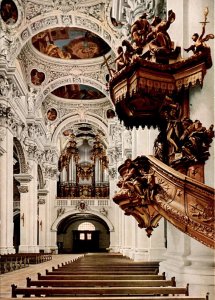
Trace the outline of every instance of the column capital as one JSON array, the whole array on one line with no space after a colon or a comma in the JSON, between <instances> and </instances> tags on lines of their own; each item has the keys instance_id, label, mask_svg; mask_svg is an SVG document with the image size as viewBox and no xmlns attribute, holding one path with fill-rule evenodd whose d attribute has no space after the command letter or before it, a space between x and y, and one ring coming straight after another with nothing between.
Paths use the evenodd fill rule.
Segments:
<instances>
[{"instance_id":1,"label":"column capital","mask_svg":"<svg viewBox=\"0 0 215 300\"><path fill-rule=\"evenodd\" d=\"M50 192L48 190L44 189L39 189L38 192L38 196L45 196Z\"/></svg>"},{"instance_id":2,"label":"column capital","mask_svg":"<svg viewBox=\"0 0 215 300\"><path fill-rule=\"evenodd\" d=\"M46 197L49 192L48 190L44 189L39 189L38 192L38 204L45 204L46 200Z\"/></svg>"},{"instance_id":3,"label":"column capital","mask_svg":"<svg viewBox=\"0 0 215 300\"><path fill-rule=\"evenodd\" d=\"M29 183L33 178L34 177L29 174L22 173L24 174L14 174L14 177L21 185Z\"/></svg>"}]
</instances>

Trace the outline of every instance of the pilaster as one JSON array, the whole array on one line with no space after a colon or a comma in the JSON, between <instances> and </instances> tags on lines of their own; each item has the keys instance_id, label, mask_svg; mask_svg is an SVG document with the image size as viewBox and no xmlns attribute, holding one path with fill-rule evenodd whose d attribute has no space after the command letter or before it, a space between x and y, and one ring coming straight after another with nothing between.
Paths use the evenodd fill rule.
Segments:
<instances>
[{"instance_id":1,"label":"pilaster","mask_svg":"<svg viewBox=\"0 0 215 300\"><path fill-rule=\"evenodd\" d=\"M48 253L48 252L57 253L58 249L57 244L57 232L51 229L52 225L56 218L55 213L54 215L55 210L54 205L54 199L56 198L57 190L57 171L56 166L49 164L45 164L43 172L44 170L45 185L44 189L47 191L46 200L46 202L43 208L44 212L43 212L45 217L44 224L44 251Z\"/></svg>"},{"instance_id":2,"label":"pilaster","mask_svg":"<svg viewBox=\"0 0 215 300\"><path fill-rule=\"evenodd\" d=\"M13 221L12 223L13 217L13 135L9 128L4 126L0 124L0 188L0 217L1 221L0 226L0 230L1 234L0 239L0 254L7 254L16 252L13 246Z\"/></svg>"},{"instance_id":3,"label":"pilaster","mask_svg":"<svg viewBox=\"0 0 215 300\"><path fill-rule=\"evenodd\" d=\"M39 189L38 192L38 206L39 212L38 216L39 228L39 249L44 251L44 253L48 252L50 251L46 251L47 244L46 241L47 231L49 230L47 227L47 220L46 216L47 208L47 200L48 190L44 189Z\"/></svg>"},{"instance_id":4,"label":"pilaster","mask_svg":"<svg viewBox=\"0 0 215 300\"><path fill-rule=\"evenodd\" d=\"M19 253L35 253L39 252L39 248L37 244L38 226L37 198L37 165L35 161L30 161L30 174L15 174L15 178L20 184L19 190L20 194L20 240Z\"/></svg>"}]
</instances>

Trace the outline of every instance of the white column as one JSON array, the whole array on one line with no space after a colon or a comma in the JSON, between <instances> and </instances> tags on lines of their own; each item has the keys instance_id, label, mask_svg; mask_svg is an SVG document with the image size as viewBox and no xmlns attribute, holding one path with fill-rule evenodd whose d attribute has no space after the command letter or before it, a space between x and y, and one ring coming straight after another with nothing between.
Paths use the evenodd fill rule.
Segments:
<instances>
[{"instance_id":1,"label":"white column","mask_svg":"<svg viewBox=\"0 0 215 300\"><path fill-rule=\"evenodd\" d=\"M177 280L181 281L180 278L180 274L178 273L184 273L184 267L185 267L190 264L190 263L187 258L187 257L190 253L190 237L186 235L177 229L172 225L169 223L167 223L167 234L168 232L167 241L167 250L164 256L166 260L160 263L160 272L164 272L165 271L167 275L167 277L176 276Z\"/></svg>"},{"instance_id":2,"label":"white column","mask_svg":"<svg viewBox=\"0 0 215 300\"><path fill-rule=\"evenodd\" d=\"M130 257L132 246L132 238L131 238L133 234L132 230L133 218L129 216L124 216L125 220L124 221L124 244L123 248L122 253L124 256Z\"/></svg>"},{"instance_id":3,"label":"white column","mask_svg":"<svg viewBox=\"0 0 215 300\"><path fill-rule=\"evenodd\" d=\"M134 145L133 146L134 153L132 153L132 157L135 158L138 156L145 155L152 155L153 153L154 140L155 140L159 133L158 129L150 129L146 128L144 129L141 128L137 129L133 129L134 133L134 141L132 141Z\"/></svg>"},{"instance_id":4,"label":"white column","mask_svg":"<svg viewBox=\"0 0 215 300\"><path fill-rule=\"evenodd\" d=\"M13 136L10 130L0 125L1 134L0 145L0 204L0 220L1 218L0 229L1 234L0 237L0 254L6 254L15 252L13 245Z\"/></svg>"},{"instance_id":5,"label":"white column","mask_svg":"<svg viewBox=\"0 0 215 300\"><path fill-rule=\"evenodd\" d=\"M214 253L214 249L210 249L210 248L193 239L190 238L191 246L190 248L191 252L187 258L190 264L190 265L185 267L184 271L184 275L183 282L189 282L190 286L190 295L196 295L204 297L208 291L210 294L210 299L215 299L215 287L214 276L215 272Z\"/></svg>"},{"instance_id":6,"label":"white column","mask_svg":"<svg viewBox=\"0 0 215 300\"><path fill-rule=\"evenodd\" d=\"M19 253L24 252L28 253L29 251L28 247L29 241L29 213L30 215L29 206L29 183L32 179L32 176L28 174L18 174L16 175L15 176L16 180L20 182L20 186L18 187L20 194L20 240Z\"/></svg>"},{"instance_id":7,"label":"white column","mask_svg":"<svg viewBox=\"0 0 215 300\"><path fill-rule=\"evenodd\" d=\"M149 259L150 240L151 239L147 237L145 230L138 227L137 222L136 224L136 233L135 246L135 250L133 259L136 261L148 261Z\"/></svg>"},{"instance_id":8,"label":"white column","mask_svg":"<svg viewBox=\"0 0 215 300\"><path fill-rule=\"evenodd\" d=\"M132 233L131 238L131 250L129 254L129 256L131 259L135 259L136 245L137 229L137 223L135 219L133 218L131 218L131 229Z\"/></svg>"},{"instance_id":9,"label":"white column","mask_svg":"<svg viewBox=\"0 0 215 300\"><path fill-rule=\"evenodd\" d=\"M125 219L124 210L123 212L120 208L120 218L121 222L120 227L120 252L123 253L123 251L125 244Z\"/></svg>"},{"instance_id":10,"label":"white column","mask_svg":"<svg viewBox=\"0 0 215 300\"><path fill-rule=\"evenodd\" d=\"M132 159L135 159L137 156L137 130L138 129L134 128L132 130Z\"/></svg>"},{"instance_id":11,"label":"white column","mask_svg":"<svg viewBox=\"0 0 215 300\"><path fill-rule=\"evenodd\" d=\"M162 218L159 222L159 224L157 228L154 228L154 229L151 236L149 240L150 243L149 248L149 260L154 261L160 261L164 260L164 255L166 251L165 245L164 228L164 219Z\"/></svg>"},{"instance_id":12,"label":"white column","mask_svg":"<svg viewBox=\"0 0 215 300\"><path fill-rule=\"evenodd\" d=\"M39 249L44 251L46 253L46 238L47 224L46 226L47 220L46 214L47 208L47 198L48 190L43 189L39 189L41 190L38 190L38 199L39 213Z\"/></svg>"},{"instance_id":13,"label":"white column","mask_svg":"<svg viewBox=\"0 0 215 300\"><path fill-rule=\"evenodd\" d=\"M114 231L110 232L110 251L113 252L118 252L119 250L119 230L118 232L119 223L118 214L120 209L117 204L115 204L112 200L109 201L111 201L110 206L111 204L111 208L108 215L109 219L111 220L114 225ZM116 179L116 175L111 175L110 178L109 184L110 186L110 200L111 198L112 199L114 194L117 189L116 185L117 181Z\"/></svg>"},{"instance_id":14,"label":"white column","mask_svg":"<svg viewBox=\"0 0 215 300\"><path fill-rule=\"evenodd\" d=\"M21 185L19 189L21 193L20 202L20 236L20 240L19 253L35 253L39 252L39 247L37 244L38 222L38 216L37 207L38 203L37 194L37 164L34 160L30 160L29 162L30 167L29 174L18 174L14 177L19 181Z\"/></svg>"},{"instance_id":15,"label":"white column","mask_svg":"<svg viewBox=\"0 0 215 300\"><path fill-rule=\"evenodd\" d=\"M45 248L47 253L48 252L57 253L58 249L57 244L57 232L52 230L51 226L56 219L57 218L57 214L54 205L54 199L56 198L57 188L57 181L56 170L53 168L51 173L49 173L49 178L46 178L47 183L46 187L49 192L47 195L46 214L46 231L45 229L46 235L46 240L45 238L46 243Z\"/></svg>"}]
</instances>

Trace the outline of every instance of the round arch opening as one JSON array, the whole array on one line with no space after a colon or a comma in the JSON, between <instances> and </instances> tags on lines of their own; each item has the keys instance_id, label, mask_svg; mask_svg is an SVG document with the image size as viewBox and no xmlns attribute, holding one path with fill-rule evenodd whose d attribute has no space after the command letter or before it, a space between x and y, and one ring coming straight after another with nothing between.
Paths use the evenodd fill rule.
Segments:
<instances>
[{"instance_id":1,"label":"round arch opening","mask_svg":"<svg viewBox=\"0 0 215 300\"><path fill-rule=\"evenodd\" d=\"M69 215L60 222L57 229L57 244L59 253L85 253L106 252L110 245L110 233L109 228L105 221L99 217L95 215L91 214L82 214L78 213L73 215Z\"/></svg>"}]
</instances>

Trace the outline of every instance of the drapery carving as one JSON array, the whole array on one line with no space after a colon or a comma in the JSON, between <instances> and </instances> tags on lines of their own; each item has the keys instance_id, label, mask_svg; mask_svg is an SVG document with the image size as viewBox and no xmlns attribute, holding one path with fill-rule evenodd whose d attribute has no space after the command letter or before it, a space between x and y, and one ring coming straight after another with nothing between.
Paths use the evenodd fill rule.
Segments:
<instances>
[{"instance_id":1,"label":"drapery carving","mask_svg":"<svg viewBox=\"0 0 215 300\"><path fill-rule=\"evenodd\" d=\"M119 205L124 210L126 215L131 215L135 217L140 227L145 227L149 237L154 229L158 224L158 222L162 216L179 229L209 247L214 248L214 189L207 186L197 181L174 170L152 156L141 156L132 161L130 159L126 160L124 164L119 167L119 171L121 178L118 184L120 189L113 198L113 201Z\"/></svg>"}]
</instances>

